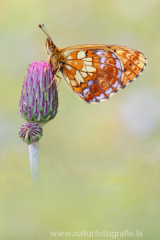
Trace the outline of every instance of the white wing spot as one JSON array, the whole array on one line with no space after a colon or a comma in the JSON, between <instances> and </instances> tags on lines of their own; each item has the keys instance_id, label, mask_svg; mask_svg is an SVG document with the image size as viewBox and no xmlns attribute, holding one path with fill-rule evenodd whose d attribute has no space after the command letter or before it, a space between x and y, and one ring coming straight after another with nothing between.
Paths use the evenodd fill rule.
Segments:
<instances>
[{"instance_id":1,"label":"white wing spot","mask_svg":"<svg viewBox=\"0 0 160 240\"><path fill-rule=\"evenodd\" d=\"M90 88L93 83L93 80L89 80L91 81L88 81L88 85Z\"/></svg>"},{"instance_id":2,"label":"white wing spot","mask_svg":"<svg viewBox=\"0 0 160 240\"><path fill-rule=\"evenodd\" d=\"M87 72L95 72L96 70L96 68L94 67L89 66L85 65L87 66L83 66L82 71Z\"/></svg>"},{"instance_id":3,"label":"white wing spot","mask_svg":"<svg viewBox=\"0 0 160 240\"><path fill-rule=\"evenodd\" d=\"M87 77L87 73L85 72L81 72L81 74L85 79Z\"/></svg>"},{"instance_id":4,"label":"white wing spot","mask_svg":"<svg viewBox=\"0 0 160 240\"><path fill-rule=\"evenodd\" d=\"M77 86L77 84L75 80L71 80L72 87L73 86Z\"/></svg>"},{"instance_id":5,"label":"white wing spot","mask_svg":"<svg viewBox=\"0 0 160 240\"><path fill-rule=\"evenodd\" d=\"M72 59L72 56L70 55L66 58L68 59Z\"/></svg>"},{"instance_id":6,"label":"white wing spot","mask_svg":"<svg viewBox=\"0 0 160 240\"><path fill-rule=\"evenodd\" d=\"M116 60L116 67L120 69L122 69L120 62L117 58Z\"/></svg>"},{"instance_id":7,"label":"white wing spot","mask_svg":"<svg viewBox=\"0 0 160 240\"><path fill-rule=\"evenodd\" d=\"M109 97L113 96L115 93L116 92L112 92Z\"/></svg>"},{"instance_id":8,"label":"white wing spot","mask_svg":"<svg viewBox=\"0 0 160 240\"><path fill-rule=\"evenodd\" d=\"M77 54L77 58L80 59L87 57L86 56L86 52L84 51L79 51Z\"/></svg>"},{"instance_id":9,"label":"white wing spot","mask_svg":"<svg viewBox=\"0 0 160 240\"><path fill-rule=\"evenodd\" d=\"M91 103L93 104L97 102L95 97L94 99L93 97L93 99L88 102Z\"/></svg>"},{"instance_id":10,"label":"white wing spot","mask_svg":"<svg viewBox=\"0 0 160 240\"><path fill-rule=\"evenodd\" d=\"M72 67L68 65L65 65L66 68L70 70L72 69Z\"/></svg>"},{"instance_id":11,"label":"white wing spot","mask_svg":"<svg viewBox=\"0 0 160 240\"><path fill-rule=\"evenodd\" d=\"M116 59L116 67L120 69L122 69L122 67L120 61L114 53L112 53L112 57Z\"/></svg>"},{"instance_id":12,"label":"white wing spot","mask_svg":"<svg viewBox=\"0 0 160 240\"><path fill-rule=\"evenodd\" d=\"M92 61L92 58L88 57L90 58L84 58L83 61Z\"/></svg>"},{"instance_id":13,"label":"white wing spot","mask_svg":"<svg viewBox=\"0 0 160 240\"><path fill-rule=\"evenodd\" d=\"M86 65L88 65L92 66L92 62L88 61L84 61L82 62Z\"/></svg>"},{"instance_id":14,"label":"white wing spot","mask_svg":"<svg viewBox=\"0 0 160 240\"><path fill-rule=\"evenodd\" d=\"M102 93L101 95L95 97L99 100L106 98L104 97L106 96Z\"/></svg>"},{"instance_id":15,"label":"white wing spot","mask_svg":"<svg viewBox=\"0 0 160 240\"><path fill-rule=\"evenodd\" d=\"M115 88L117 88L119 84L117 80L112 86Z\"/></svg>"},{"instance_id":16,"label":"white wing spot","mask_svg":"<svg viewBox=\"0 0 160 240\"><path fill-rule=\"evenodd\" d=\"M101 102L106 101L106 98L103 98L99 100Z\"/></svg>"},{"instance_id":17,"label":"white wing spot","mask_svg":"<svg viewBox=\"0 0 160 240\"><path fill-rule=\"evenodd\" d=\"M101 64L100 67L102 70L106 65L105 64Z\"/></svg>"},{"instance_id":18,"label":"white wing spot","mask_svg":"<svg viewBox=\"0 0 160 240\"><path fill-rule=\"evenodd\" d=\"M81 83L85 83L85 82L83 78L78 70L76 70L76 74L74 75L76 80L77 80L80 86Z\"/></svg>"},{"instance_id":19,"label":"white wing spot","mask_svg":"<svg viewBox=\"0 0 160 240\"><path fill-rule=\"evenodd\" d=\"M88 73L88 76L89 74L92 78L93 74L94 73Z\"/></svg>"},{"instance_id":20,"label":"white wing spot","mask_svg":"<svg viewBox=\"0 0 160 240\"><path fill-rule=\"evenodd\" d=\"M86 94L91 90L88 88L84 89L83 92L84 96L86 96Z\"/></svg>"},{"instance_id":21,"label":"white wing spot","mask_svg":"<svg viewBox=\"0 0 160 240\"><path fill-rule=\"evenodd\" d=\"M107 89L105 93L107 94L107 95L111 93L112 91L112 89L110 87L108 90Z\"/></svg>"},{"instance_id":22,"label":"white wing spot","mask_svg":"<svg viewBox=\"0 0 160 240\"><path fill-rule=\"evenodd\" d=\"M96 55L102 56L100 55L103 55L104 51L98 51L97 50Z\"/></svg>"},{"instance_id":23,"label":"white wing spot","mask_svg":"<svg viewBox=\"0 0 160 240\"><path fill-rule=\"evenodd\" d=\"M121 79L122 73L119 69L118 72L117 78Z\"/></svg>"},{"instance_id":24,"label":"white wing spot","mask_svg":"<svg viewBox=\"0 0 160 240\"><path fill-rule=\"evenodd\" d=\"M105 63L106 58L105 57L101 57L100 60L101 63Z\"/></svg>"},{"instance_id":25,"label":"white wing spot","mask_svg":"<svg viewBox=\"0 0 160 240\"><path fill-rule=\"evenodd\" d=\"M84 96L80 93L77 94L82 97L84 100Z\"/></svg>"},{"instance_id":26,"label":"white wing spot","mask_svg":"<svg viewBox=\"0 0 160 240\"><path fill-rule=\"evenodd\" d=\"M117 56L113 53L112 52L112 57L115 58L117 58Z\"/></svg>"}]
</instances>

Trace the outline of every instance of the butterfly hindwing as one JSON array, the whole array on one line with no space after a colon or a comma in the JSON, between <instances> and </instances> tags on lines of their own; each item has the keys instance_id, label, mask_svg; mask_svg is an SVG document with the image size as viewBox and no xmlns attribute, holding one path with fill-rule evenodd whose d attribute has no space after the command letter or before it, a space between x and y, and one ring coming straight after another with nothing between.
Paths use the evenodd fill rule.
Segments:
<instances>
[{"instance_id":1,"label":"butterfly hindwing","mask_svg":"<svg viewBox=\"0 0 160 240\"><path fill-rule=\"evenodd\" d=\"M138 77L143 71L146 65L147 61L146 57L140 52L130 48L119 46L114 45L110 45L111 48L120 59L122 61L124 69L124 76L123 81L121 85L121 88L123 88Z\"/></svg>"}]
</instances>

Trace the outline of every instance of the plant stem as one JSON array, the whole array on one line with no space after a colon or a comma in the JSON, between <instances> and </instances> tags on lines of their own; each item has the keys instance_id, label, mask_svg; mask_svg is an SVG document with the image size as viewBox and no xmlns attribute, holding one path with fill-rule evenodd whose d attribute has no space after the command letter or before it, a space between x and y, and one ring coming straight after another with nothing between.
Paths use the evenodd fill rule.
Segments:
<instances>
[{"instance_id":1,"label":"plant stem","mask_svg":"<svg viewBox=\"0 0 160 240\"><path fill-rule=\"evenodd\" d=\"M29 152L30 162L31 174L33 183L37 183L40 182L40 178L39 163L39 142L35 142L37 143L30 144L29 147Z\"/></svg>"}]
</instances>

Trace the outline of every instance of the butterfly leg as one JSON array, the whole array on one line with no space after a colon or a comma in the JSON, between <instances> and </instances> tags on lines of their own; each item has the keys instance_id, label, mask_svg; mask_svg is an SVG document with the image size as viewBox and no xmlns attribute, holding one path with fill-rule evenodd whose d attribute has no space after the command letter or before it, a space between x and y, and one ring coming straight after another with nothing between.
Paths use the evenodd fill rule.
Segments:
<instances>
[{"instance_id":1,"label":"butterfly leg","mask_svg":"<svg viewBox=\"0 0 160 240\"><path fill-rule=\"evenodd\" d=\"M45 74L47 70L49 65L48 61L42 60L43 62L47 63L46 69L45 70Z\"/></svg>"},{"instance_id":2,"label":"butterfly leg","mask_svg":"<svg viewBox=\"0 0 160 240\"><path fill-rule=\"evenodd\" d=\"M55 78L56 78L60 68L60 64L57 69L58 70L54 70L53 74L54 72L54 75L53 80L52 80L50 85L49 86L46 91L49 89L55 80Z\"/></svg>"},{"instance_id":3,"label":"butterfly leg","mask_svg":"<svg viewBox=\"0 0 160 240\"><path fill-rule=\"evenodd\" d=\"M61 76L60 78L57 74L57 76L60 80L58 84L57 83L57 87L58 87L61 81Z\"/></svg>"},{"instance_id":4,"label":"butterfly leg","mask_svg":"<svg viewBox=\"0 0 160 240\"><path fill-rule=\"evenodd\" d=\"M57 74L59 70L59 67L55 74L53 79L50 85L47 89L46 91L50 88L52 84L55 80L55 76L56 77L60 78L60 79L59 83L57 84L57 88L60 83L61 81L61 79L62 78L57 75ZM47 61L44 60L42 61L47 63L47 68L46 66L45 73L47 71L49 64Z\"/></svg>"}]
</instances>

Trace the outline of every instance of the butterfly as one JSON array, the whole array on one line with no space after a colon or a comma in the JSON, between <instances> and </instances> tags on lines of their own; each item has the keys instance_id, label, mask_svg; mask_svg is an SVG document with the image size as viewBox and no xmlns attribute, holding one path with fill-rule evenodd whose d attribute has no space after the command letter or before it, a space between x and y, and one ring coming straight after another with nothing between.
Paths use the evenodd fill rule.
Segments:
<instances>
[{"instance_id":1,"label":"butterfly","mask_svg":"<svg viewBox=\"0 0 160 240\"><path fill-rule=\"evenodd\" d=\"M69 86L73 91L78 96L85 101L89 103L93 103L100 102L111 97L115 93L119 90L124 88L130 83L136 79L142 72L146 66L147 60L145 56L140 52L131 48L126 47L117 45L80 45L59 49L53 42L50 36L46 30L43 24L39 24L39 26L47 36L45 43L45 48L48 55L49 55L48 62L53 68L54 79L60 71Z\"/></svg>"}]
</instances>

